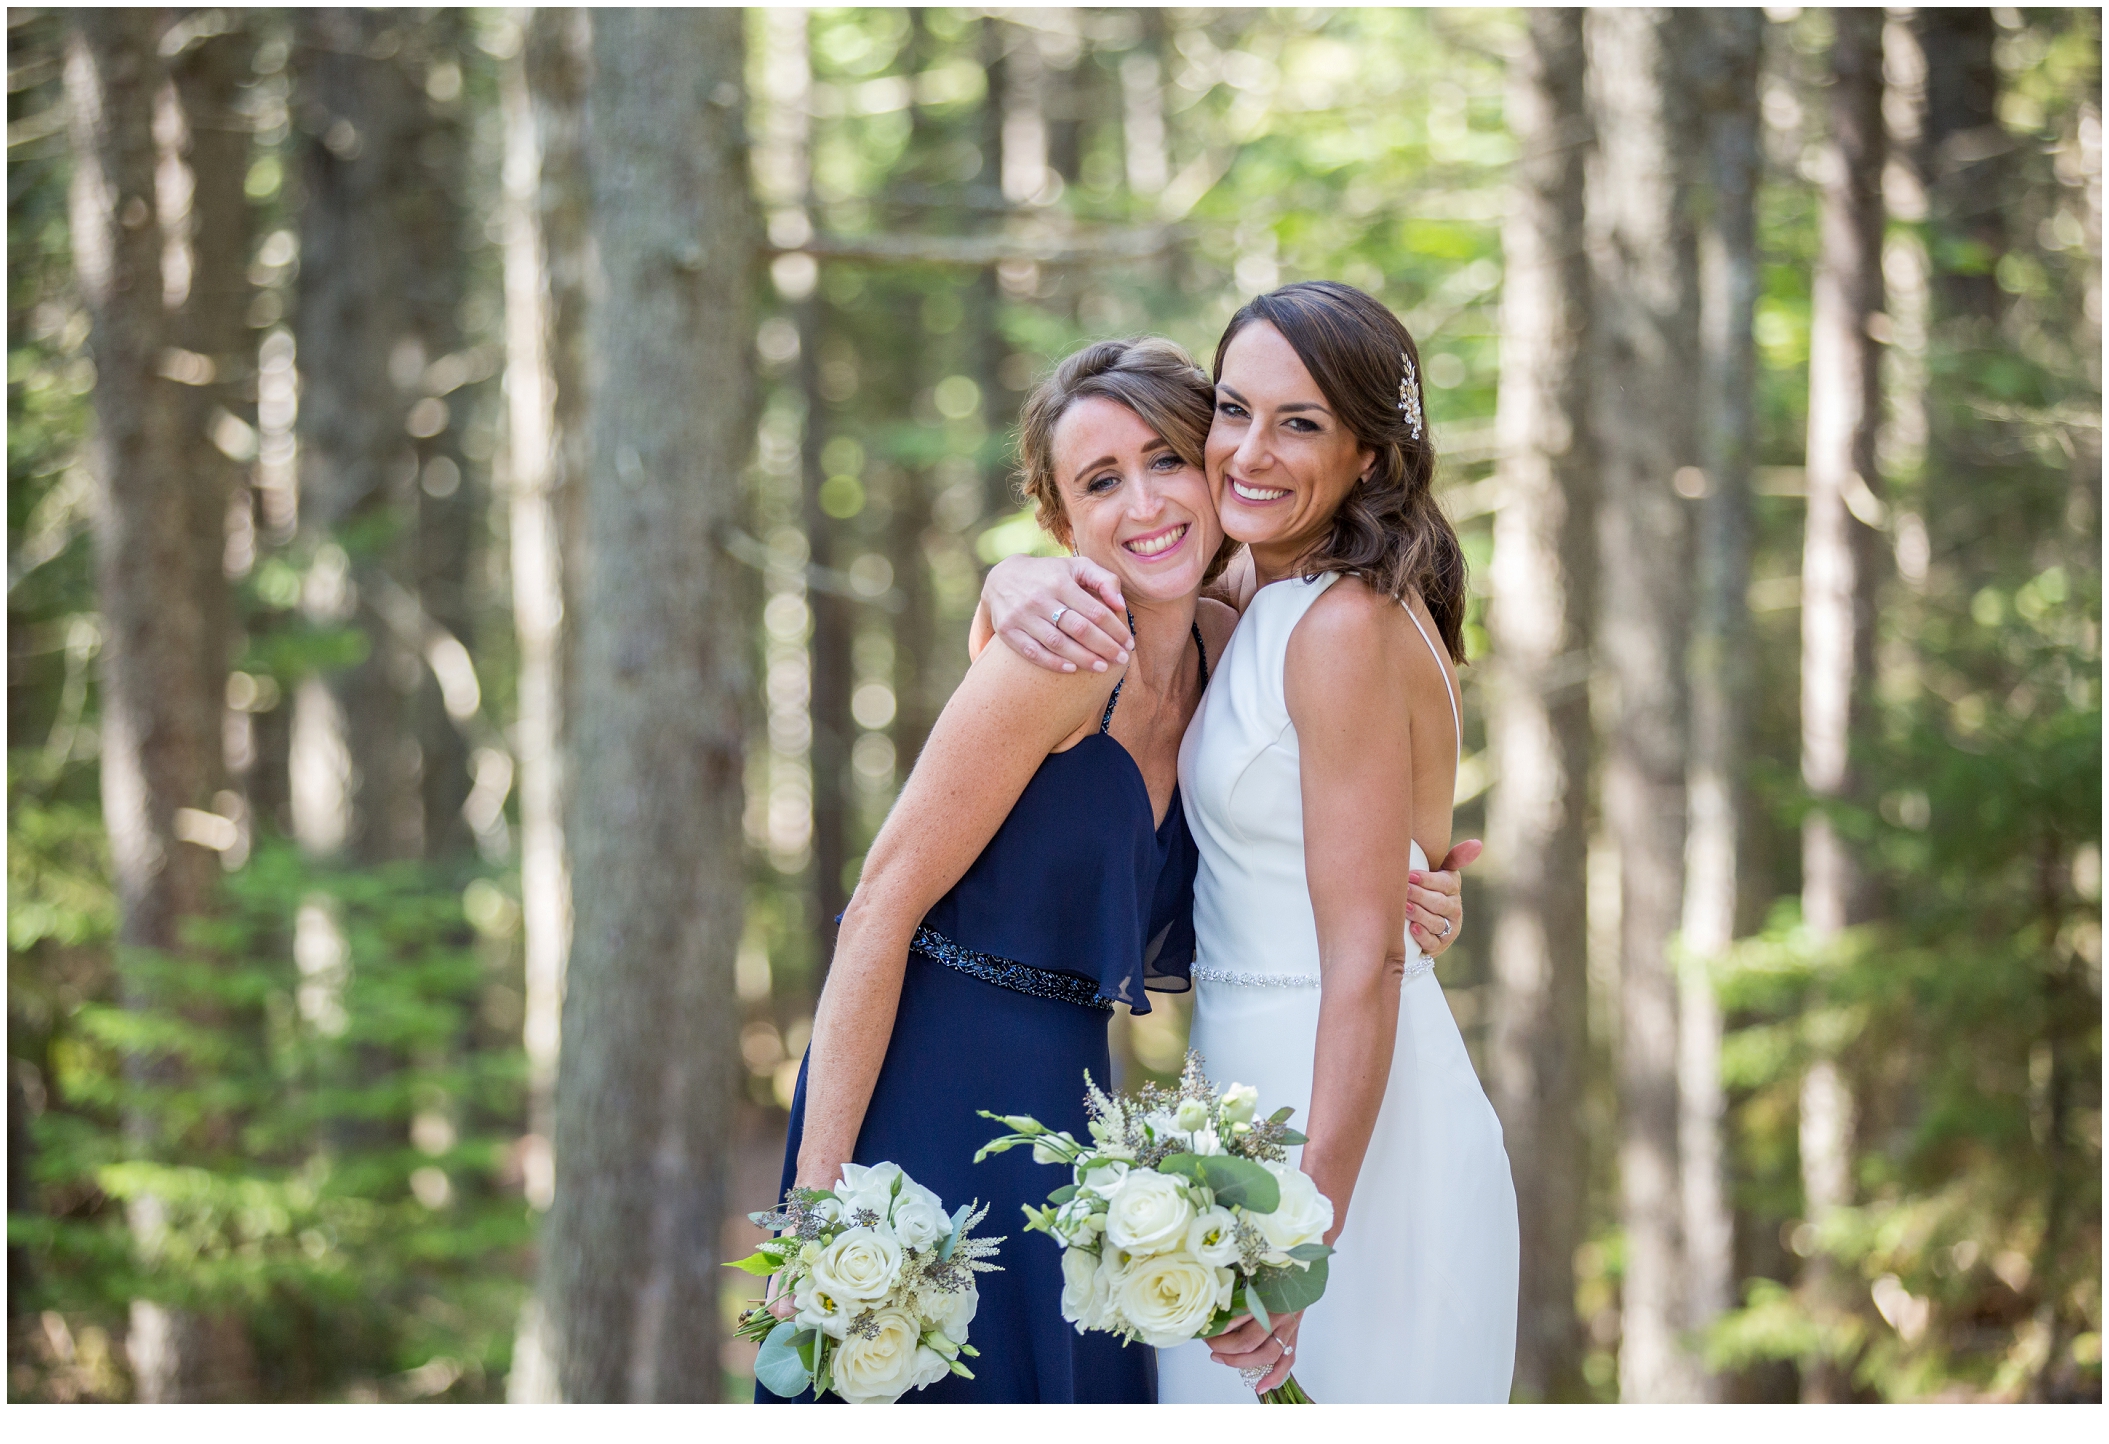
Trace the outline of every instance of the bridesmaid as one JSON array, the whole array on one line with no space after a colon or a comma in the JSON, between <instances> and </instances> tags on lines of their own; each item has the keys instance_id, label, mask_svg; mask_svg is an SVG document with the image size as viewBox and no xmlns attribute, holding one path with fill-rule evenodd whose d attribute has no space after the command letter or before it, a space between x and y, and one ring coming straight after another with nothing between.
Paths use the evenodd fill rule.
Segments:
<instances>
[{"instance_id":1,"label":"bridesmaid","mask_svg":"<svg viewBox=\"0 0 2109 1444\"><path fill-rule=\"evenodd\" d=\"M1026 403L1019 444L1025 487L1052 535L1118 577L1133 619L1133 653L1105 672L1049 673L1001 646L984 650L942 713L870 853L843 920L791 1111L782 1186L832 1187L844 1163L895 1162L953 1207L975 1198L991 1206L983 1234L1010 1236L995 1273L981 1275L972 1380L952 1376L906 1398L923 1402L1155 1402L1154 1351L1074 1330L1061 1319L1059 1250L1021 1232L1022 1211L1061 1181L1021 1149L972 1165L973 1152L998 1130L976 1110L1032 1114L1052 1127L1084 1132L1084 1072L1110 1078L1106 1022L1116 1001L1148 1013L1147 990L1187 991L1195 850L1176 791L1178 747L1234 616L1199 591L1220 568L1224 540L1202 458L1214 403L1209 378L1172 342L1149 339L1097 343L1068 358Z\"/></svg>"}]
</instances>

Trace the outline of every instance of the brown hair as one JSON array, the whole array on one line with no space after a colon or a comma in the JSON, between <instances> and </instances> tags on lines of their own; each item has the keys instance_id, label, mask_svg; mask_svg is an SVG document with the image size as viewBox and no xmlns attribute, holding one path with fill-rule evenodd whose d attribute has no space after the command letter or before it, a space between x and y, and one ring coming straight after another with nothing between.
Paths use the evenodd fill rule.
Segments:
<instances>
[{"instance_id":1,"label":"brown hair","mask_svg":"<svg viewBox=\"0 0 2109 1444\"><path fill-rule=\"evenodd\" d=\"M1411 362L1417 392L1421 370L1414 338L1388 308L1365 292L1337 281L1294 282L1251 300L1232 317L1218 345L1213 366L1219 379L1231 340L1254 321L1270 324L1287 340L1311 374L1342 425L1376 456L1366 475L1354 484L1335 515L1330 536L1303 564L1305 577L1337 572L1351 574L1403 601L1410 592L1419 591L1454 661L1462 663L1467 567L1461 543L1431 493L1436 454L1424 418L1410 422L1401 405L1405 366Z\"/></svg>"},{"instance_id":2,"label":"brown hair","mask_svg":"<svg viewBox=\"0 0 2109 1444\"><path fill-rule=\"evenodd\" d=\"M1053 439L1058 422L1077 401L1098 396L1123 405L1154 430L1180 459L1205 472L1205 446L1214 411L1214 388L1206 373L1183 347L1158 336L1097 341L1070 355L1036 385L1020 412L1018 454L1023 495L1035 504L1038 523L1056 537L1069 525L1054 468ZM1238 546L1226 539L1208 568L1206 580L1214 580Z\"/></svg>"}]
</instances>

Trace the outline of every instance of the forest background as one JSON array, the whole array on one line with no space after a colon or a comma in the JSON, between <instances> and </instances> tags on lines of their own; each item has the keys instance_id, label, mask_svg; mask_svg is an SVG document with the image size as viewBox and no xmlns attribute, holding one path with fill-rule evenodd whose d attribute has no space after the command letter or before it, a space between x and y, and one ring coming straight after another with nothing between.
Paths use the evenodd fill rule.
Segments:
<instances>
[{"instance_id":1,"label":"forest background","mask_svg":"<svg viewBox=\"0 0 2109 1444\"><path fill-rule=\"evenodd\" d=\"M1525 1236L1519 1399L2100 1399L2101 13L2090 10L118 10L8 14L8 1386L10 1399L742 1399L751 1357L726 1337L752 1210L771 1203L789 1090L857 861L957 676L981 573L1003 555L1045 546L1012 491L1008 430L1032 378L1086 337L1157 330L1206 356L1234 306L1280 281L1336 276L1385 298L1419 339L1444 499L1473 562L1458 833L1490 841L1440 980L1507 1129ZM1129 1081L1177 1068L1183 1010L1113 1024Z\"/></svg>"}]
</instances>

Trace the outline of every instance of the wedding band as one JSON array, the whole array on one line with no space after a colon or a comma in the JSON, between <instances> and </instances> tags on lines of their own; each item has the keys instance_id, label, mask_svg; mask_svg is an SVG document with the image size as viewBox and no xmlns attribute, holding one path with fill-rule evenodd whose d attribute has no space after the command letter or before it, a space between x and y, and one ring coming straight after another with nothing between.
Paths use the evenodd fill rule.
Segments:
<instances>
[{"instance_id":1,"label":"wedding band","mask_svg":"<svg viewBox=\"0 0 2109 1444\"><path fill-rule=\"evenodd\" d=\"M1050 623L1060 630L1060 621L1071 609L1065 606L1060 606L1050 617Z\"/></svg>"},{"instance_id":2,"label":"wedding band","mask_svg":"<svg viewBox=\"0 0 2109 1444\"><path fill-rule=\"evenodd\" d=\"M1439 935L1443 938L1448 938L1453 930L1453 925L1448 918L1442 919L1444 925L1443 932Z\"/></svg>"}]
</instances>

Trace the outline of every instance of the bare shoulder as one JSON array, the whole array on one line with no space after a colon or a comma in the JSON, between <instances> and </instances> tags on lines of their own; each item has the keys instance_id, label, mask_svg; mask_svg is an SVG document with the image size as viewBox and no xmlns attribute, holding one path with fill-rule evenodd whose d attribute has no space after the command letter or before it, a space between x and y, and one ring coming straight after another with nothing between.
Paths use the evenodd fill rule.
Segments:
<instances>
[{"instance_id":1,"label":"bare shoulder","mask_svg":"<svg viewBox=\"0 0 2109 1444\"><path fill-rule=\"evenodd\" d=\"M1330 665L1346 668L1358 664L1391 664L1404 652L1404 640L1412 634L1412 624L1395 598L1350 575L1339 578L1299 619L1287 645L1290 662L1323 659Z\"/></svg>"},{"instance_id":2,"label":"bare shoulder","mask_svg":"<svg viewBox=\"0 0 2109 1444\"><path fill-rule=\"evenodd\" d=\"M1222 655L1239 620L1239 614L1234 608L1216 599L1205 596L1198 602L1196 618L1212 666Z\"/></svg>"},{"instance_id":3,"label":"bare shoulder","mask_svg":"<svg viewBox=\"0 0 2109 1444\"><path fill-rule=\"evenodd\" d=\"M1033 664L1006 647L989 647L974 661L944 711L991 715L1006 730L1054 745L1101 710L1124 668L1105 672L1055 673Z\"/></svg>"}]
</instances>

